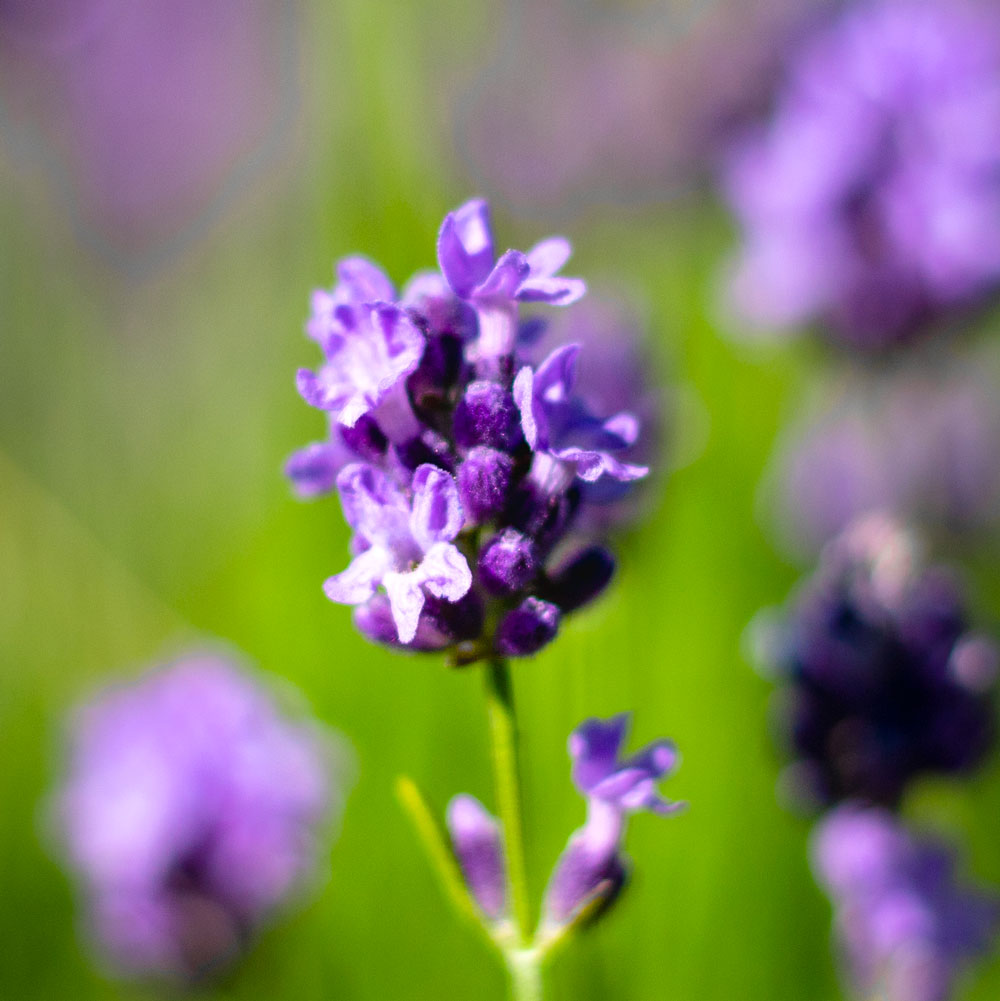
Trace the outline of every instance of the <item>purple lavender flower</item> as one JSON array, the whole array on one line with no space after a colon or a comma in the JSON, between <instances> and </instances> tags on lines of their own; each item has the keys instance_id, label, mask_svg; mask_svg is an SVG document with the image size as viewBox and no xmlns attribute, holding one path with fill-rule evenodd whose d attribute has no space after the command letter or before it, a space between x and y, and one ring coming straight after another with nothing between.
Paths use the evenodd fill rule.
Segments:
<instances>
[{"instance_id":1,"label":"purple lavender flower","mask_svg":"<svg viewBox=\"0 0 1000 1001\"><path fill-rule=\"evenodd\" d=\"M771 122L736 145L726 170L725 187L745 237L734 271L731 295L744 319L763 328L787 328L817 321L834 338L859 349L879 349L912 338L944 314L979 304L1000 282L1000 234L993 222L1000 214L1000 117L1000 21L989 6L909 0L884 0L856 5L816 34L793 55Z\"/></svg>"},{"instance_id":2,"label":"purple lavender flower","mask_svg":"<svg viewBox=\"0 0 1000 1001\"><path fill-rule=\"evenodd\" d=\"M426 593L457 603L471 588L472 578L467 560L453 543L463 524L463 514L455 481L446 471L426 463L414 472L411 486L412 498L408 500L383 472L370 465L352 464L341 472L337 481L345 516L355 532L355 548L359 551L347 570L327 580L323 588L329 599L341 603L357 605L372 599L380 585L384 585L401 643L414 640Z\"/></svg>"},{"instance_id":3,"label":"purple lavender flower","mask_svg":"<svg viewBox=\"0 0 1000 1001\"><path fill-rule=\"evenodd\" d=\"M818 569L796 594L768 638L770 666L784 679L782 719L797 757L796 773L811 796L827 803L851 798L894 807L909 783L925 773L965 773L977 766L994 740L990 695L998 660L995 645L969 629L962 594L953 576L942 567L923 567L914 540L886 518L876 515L861 520L824 549Z\"/></svg>"},{"instance_id":4,"label":"purple lavender flower","mask_svg":"<svg viewBox=\"0 0 1000 1001\"><path fill-rule=\"evenodd\" d=\"M307 331L326 356L320 371L301 370L298 387L306 400L329 414L330 437L296 452L285 467L300 497L316 497L338 487L346 518L354 533L351 566L325 583L332 601L354 605L357 628L374 641L420 650L448 650L454 662L468 663L490 655L529 656L554 639L563 616L597 596L610 579L614 560L594 539L608 525L586 517L589 506L606 501L583 492L599 479L629 484L648 470L620 456L638 442L639 420L630 410L603 418L575 384L576 344L565 343L537 366L531 356L536 341L526 331L539 318L521 319L520 304L567 305L584 293L583 282L556 274L569 255L569 244L561 238L546 239L525 254L510 250L497 261L487 205L474 199L446 217L437 242L441 274L419 272L396 303L392 283L378 267L360 256L340 261L333 290L316 292Z\"/></svg>"},{"instance_id":5,"label":"purple lavender flower","mask_svg":"<svg viewBox=\"0 0 1000 1001\"><path fill-rule=\"evenodd\" d=\"M462 794L455 797L449 802L446 819L454 850L470 892L485 916L493 923L506 917L508 909L508 895L506 865L499 823L474 797Z\"/></svg>"},{"instance_id":6,"label":"purple lavender flower","mask_svg":"<svg viewBox=\"0 0 1000 1001\"><path fill-rule=\"evenodd\" d=\"M957 884L953 849L944 843L913 838L888 811L844 805L823 819L813 835L812 848L815 875L833 899L836 941L848 983L859 998L883 997L887 1001L945 1001L952 997L957 977L970 959L987 952L996 934L1000 897Z\"/></svg>"},{"instance_id":7,"label":"purple lavender flower","mask_svg":"<svg viewBox=\"0 0 1000 1001\"><path fill-rule=\"evenodd\" d=\"M200 653L102 694L80 710L72 730L68 769L54 803L67 857L84 890L89 928L103 953L122 974L194 978L210 973L243 951L251 934L315 873L321 849L321 835L336 802L327 737L312 723L287 721L252 676L222 658Z\"/></svg>"},{"instance_id":8,"label":"purple lavender flower","mask_svg":"<svg viewBox=\"0 0 1000 1001\"><path fill-rule=\"evenodd\" d=\"M665 740L656 741L632 757L622 760L621 753L629 722L629 714L622 714L605 721L591 718L579 726L569 737L569 751L573 764L573 781L587 801L587 821L570 839L552 874L544 901L543 933L551 934L577 917L584 909L612 901L624 883L626 867L621 850L628 815L643 809L661 815L672 814L683 808L683 804L663 800L656 791L656 783L676 768L678 755L672 743Z\"/></svg>"}]
</instances>

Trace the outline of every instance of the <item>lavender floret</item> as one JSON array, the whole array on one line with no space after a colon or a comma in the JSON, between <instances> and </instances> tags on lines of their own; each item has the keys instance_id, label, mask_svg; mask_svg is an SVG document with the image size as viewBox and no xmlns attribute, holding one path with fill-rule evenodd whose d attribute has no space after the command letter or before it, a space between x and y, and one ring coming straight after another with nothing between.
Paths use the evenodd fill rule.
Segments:
<instances>
[{"instance_id":1,"label":"lavender floret","mask_svg":"<svg viewBox=\"0 0 1000 1001\"><path fill-rule=\"evenodd\" d=\"M67 773L56 796L55 811L68 859L83 889L89 929L103 954L121 974L194 979L210 974L240 954L257 928L315 874L321 851L321 833L336 801L327 740L313 722L286 720L251 674L214 655L195 655L98 696L80 710L73 723Z\"/></svg>"},{"instance_id":2,"label":"lavender floret","mask_svg":"<svg viewBox=\"0 0 1000 1001\"><path fill-rule=\"evenodd\" d=\"M446 818L454 849L470 892L487 919L495 922L504 916L508 908L506 863L499 823L474 797L462 794L454 797L449 803Z\"/></svg>"},{"instance_id":3,"label":"lavender floret","mask_svg":"<svg viewBox=\"0 0 1000 1001\"><path fill-rule=\"evenodd\" d=\"M608 720L590 719L579 726L569 737L569 751L573 764L573 782L587 801L586 824L572 835L552 874L543 905L543 926L548 934L571 921L587 908L606 906L620 891L625 881L626 865L621 849L628 815L643 810L667 816L683 808L683 804L663 800L656 791L657 782L673 771L679 760L673 743L663 740L654 742L632 757L622 760L621 753L629 723L629 714L622 714Z\"/></svg>"}]
</instances>

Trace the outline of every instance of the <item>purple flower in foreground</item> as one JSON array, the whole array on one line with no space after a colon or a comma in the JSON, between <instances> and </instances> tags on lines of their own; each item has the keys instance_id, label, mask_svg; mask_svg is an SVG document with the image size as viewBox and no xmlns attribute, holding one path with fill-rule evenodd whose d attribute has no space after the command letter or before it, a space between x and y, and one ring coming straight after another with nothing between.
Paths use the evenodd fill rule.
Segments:
<instances>
[{"instance_id":1,"label":"purple flower in foreground","mask_svg":"<svg viewBox=\"0 0 1000 1001\"><path fill-rule=\"evenodd\" d=\"M215 655L196 655L104 693L79 710L71 735L68 771L56 797L56 816L68 858L84 889L89 926L102 951L123 974L193 978L209 973L240 953L257 927L316 872L322 833L335 802L328 739L313 723L286 720L254 677Z\"/></svg>"},{"instance_id":2,"label":"purple flower in foreground","mask_svg":"<svg viewBox=\"0 0 1000 1001\"><path fill-rule=\"evenodd\" d=\"M676 768L678 755L673 744L665 740L656 741L635 755L624 760L620 757L629 722L629 714L622 714L609 720L590 719L579 726L569 737L569 751L573 764L573 782L587 800L587 819L585 825L572 835L552 874L545 897L543 924L554 930L571 921L587 907L610 902L622 887L627 872L621 850L628 815L641 810L667 815L677 812L684 805L662 799L656 791L656 783Z\"/></svg>"},{"instance_id":3,"label":"purple flower in foreground","mask_svg":"<svg viewBox=\"0 0 1000 1001\"><path fill-rule=\"evenodd\" d=\"M526 254L511 250L496 262L487 206L477 199L448 214L437 245L442 274L419 272L396 303L391 282L375 264L356 256L339 262L334 290L317 292L308 331L327 359L318 372L299 372L301 395L329 415L329 438L298 450L285 467L300 497L317 497L338 486L347 521L354 531L351 566L325 583L331 600L356 606L355 623L365 636L378 642L422 651L447 650L454 663L469 663L490 655L531 656L555 638L564 615L596 597L610 581L615 563L601 543L611 518L587 518L588 509L618 499L648 470L622 457L637 441L640 421L628 410L605 419L574 382L578 345L567 341L536 368L532 354L542 318L520 318L521 302L565 305L584 293L583 282L555 275L570 252L562 238L543 241ZM587 492L597 481L613 483L611 498ZM593 320L588 320L587 338L594 340Z\"/></svg>"},{"instance_id":4,"label":"purple flower in foreground","mask_svg":"<svg viewBox=\"0 0 1000 1001\"><path fill-rule=\"evenodd\" d=\"M957 884L952 849L945 844L913 838L888 811L845 805L826 816L815 831L812 844L814 871L834 902L835 936L849 983L860 999L876 997L891 1001L945 1001L952 997L956 978L969 960L987 951L995 935L1000 908L998 896Z\"/></svg>"},{"instance_id":5,"label":"purple flower in foreground","mask_svg":"<svg viewBox=\"0 0 1000 1001\"><path fill-rule=\"evenodd\" d=\"M912 338L946 314L978 304L1000 284L1000 130L1000 19L989 5L909 0L856 3L794 53L770 123L737 144L726 169L725 188L745 234L731 288L741 316L761 328L787 328L818 321L833 338L859 349L880 349Z\"/></svg>"},{"instance_id":6,"label":"purple flower in foreground","mask_svg":"<svg viewBox=\"0 0 1000 1001\"><path fill-rule=\"evenodd\" d=\"M408 500L383 472L367 464L351 464L340 473L337 482L346 519L356 533L354 546L360 551L346 571L328 579L323 587L328 598L339 603L359 605L374 597L379 585L384 585L401 643L413 641L427 593L457 603L471 588L472 576L466 559L453 543L464 521L455 480L444 470L429 464L420 465L413 475L412 498Z\"/></svg>"},{"instance_id":7,"label":"purple flower in foreground","mask_svg":"<svg viewBox=\"0 0 1000 1001\"><path fill-rule=\"evenodd\" d=\"M454 797L448 805L447 824L455 853L463 873L467 887L485 916L495 923L506 915L508 907L508 896L506 866L499 823L474 797L465 794Z\"/></svg>"},{"instance_id":8,"label":"purple flower in foreground","mask_svg":"<svg viewBox=\"0 0 1000 1001\"><path fill-rule=\"evenodd\" d=\"M994 643L969 629L965 602L956 580L945 568L923 566L914 539L885 517L874 515L857 522L824 549L819 567L794 596L787 611L769 632L764 656L783 681L781 718L798 761L794 770L811 798L827 803L851 798L894 807L911 781L927 773L963 774L977 766L993 743L994 728L990 695L996 675L997 653Z\"/></svg>"}]
</instances>

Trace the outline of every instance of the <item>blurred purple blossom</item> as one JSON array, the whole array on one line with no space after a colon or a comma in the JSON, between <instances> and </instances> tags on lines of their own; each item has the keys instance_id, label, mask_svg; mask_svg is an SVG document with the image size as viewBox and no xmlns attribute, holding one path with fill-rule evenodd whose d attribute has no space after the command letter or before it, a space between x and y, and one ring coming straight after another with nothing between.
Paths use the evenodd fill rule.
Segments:
<instances>
[{"instance_id":1,"label":"blurred purple blossom","mask_svg":"<svg viewBox=\"0 0 1000 1001\"><path fill-rule=\"evenodd\" d=\"M952 573L942 566L924 566L915 539L882 515L871 515L854 524L824 548L818 568L799 588L784 611L758 629L759 655L782 685L779 702L781 728L797 759L792 773L799 794L826 804L850 798L893 807L911 782L928 773L965 774L979 765L995 739L991 695L995 682L998 654L995 643L970 629L963 593Z\"/></svg>"},{"instance_id":2,"label":"blurred purple blossom","mask_svg":"<svg viewBox=\"0 0 1000 1001\"><path fill-rule=\"evenodd\" d=\"M197 654L105 692L80 709L73 722L67 770L53 805L66 856L83 889L89 931L117 973L195 979L212 973L241 953L253 932L316 874L324 843L323 833L338 804L330 740L313 722L287 720L253 675L216 655Z\"/></svg>"},{"instance_id":3,"label":"blurred purple blossom","mask_svg":"<svg viewBox=\"0 0 1000 1001\"><path fill-rule=\"evenodd\" d=\"M98 236L127 265L151 249L161 249L207 219L222 197L281 155L280 132L288 127L295 111L295 7L264 0L145 0L139 3L122 0L6 0L0 8L0 79L4 92L2 128L10 144L27 151L31 169L49 169L66 192L89 237Z\"/></svg>"},{"instance_id":4,"label":"blurred purple blossom","mask_svg":"<svg viewBox=\"0 0 1000 1001\"><path fill-rule=\"evenodd\" d=\"M625 862L621 851L628 815L643 810L667 816L683 808L683 804L666 801L656 791L657 782L672 772L678 763L678 755L671 741L658 740L626 760L621 757L630 717L627 713L605 720L589 719L574 730L569 739L569 751L573 764L573 782L587 801L586 824L572 835L552 874L545 897L543 923L551 932L571 921L586 908L608 903L621 890L626 874Z\"/></svg>"},{"instance_id":5,"label":"blurred purple blossom","mask_svg":"<svg viewBox=\"0 0 1000 1001\"><path fill-rule=\"evenodd\" d=\"M1000 904L998 895L957 883L953 848L942 842L914 838L889 812L846 804L826 816L815 830L811 844L815 874L833 900L836 943L851 990L862 1001L875 997L889 1001L946 1001L953 997L957 978L971 959L988 952L995 938Z\"/></svg>"},{"instance_id":6,"label":"blurred purple blossom","mask_svg":"<svg viewBox=\"0 0 1000 1001\"><path fill-rule=\"evenodd\" d=\"M488 919L495 922L505 917L508 907L508 897L506 864L499 822L472 796L461 794L450 800L447 812L447 824L453 847L469 890L477 904Z\"/></svg>"},{"instance_id":7,"label":"blurred purple blossom","mask_svg":"<svg viewBox=\"0 0 1000 1001\"><path fill-rule=\"evenodd\" d=\"M725 171L724 187L743 231L743 243L733 269L731 294L742 319L766 331L816 323L833 338L858 349L879 349L914 337L945 315L980 303L1000 282L1000 27L996 10L972 3L880 0L853 5L802 43L791 55L771 120L736 141Z\"/></svg>"},{"instance_id":8,"label":"blurred purple blossom","mask_svg":"<svg viewBox=\"0 0 1000 1001\"><path fill-rule=\"evenodd\" d=\"M1000 370L995 352L924 359L871 378L858 373L832 386L806 418L784 433L765 482L764 494L781 538L792 550L813 552L855 518L873 510L886 510L952 536L981 537L997 528L1000 517L1000 400L996 391Z\"/></svg>"}]
</instances>

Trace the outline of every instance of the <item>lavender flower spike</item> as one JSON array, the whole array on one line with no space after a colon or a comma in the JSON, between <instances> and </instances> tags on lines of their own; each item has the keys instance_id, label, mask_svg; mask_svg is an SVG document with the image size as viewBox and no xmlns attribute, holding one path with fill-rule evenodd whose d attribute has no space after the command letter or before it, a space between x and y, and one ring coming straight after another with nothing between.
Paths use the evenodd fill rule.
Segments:
<instances>
[{"instance_id":1,"label":"lavender flower spike","mask_svg":"<svg viewBox=\"0 0 1000 1001\"><path fill-rule=\"evenodd\" d=\"M522 302L542 302L552 305L570 306L585 294L587 285L580 279L558 277L558 273L571 254L570 243L559 236L542 241L526 253L509 249L496 262L488 204L475 198L446 216L438 236L437 251L441 271L455 295L471 304L476 310L479 321L479 336L475 351L476 360L483 361L512 354L517 333L517 303Z\"/></svg>"},{"instance_id":2,"label":"lavender flower spike","mask_svg":"<svg viewBox=\"0 0 1000 1001\"><path fill-rule=\"evenodd\" d=\"M323 586L329 600L357 606L374 597L380 584L385 588L400 641L407 644L415 638L426 593L456 603L472 586L472 575L465 557L452 542L462 527L464 517L457 487L451 475L436 466L424 463L413 473L412 497L409 501L385 473L370 465L356 462L342 470L337 480L346 519L356 533L354 545L357 554L347 570L328 579Z\"/></svg>"},{"instance_id":3,"label":"lavender flower spike","mask_svg":"<svg viewBox=\"0 0 1000 1001\"><path fill-rule=\"evenodd\" d=\"M485 916L492 921L497 921L506 914L508 907L507 874L499 823L473 796L463 794L453 797L448 806L446 820L454 849L470 892Z\"/></svg>"},{"instance_id":4,"label":"lavender flower spike","mask_svg":"<svg viewBox=\"0 0 1000 1001\"><path fill-rule=\"evenodd\" d=\"M327 739L314 724L287 720L251 675L219 657L201 653L102 694L81 709L73 723L67 774L55 798L55 816L64 844L64 852L83 889L90 933L117 973L191 979L211 973L242 952L251 933L315 872L321 852L321 831L334 803Z\"/></svg>"},{"instance_id":5,"label":"lavender flower spike","mask_svg":"<svg viewBox=\"0 0 1000 1001\"><path fill-rule=\"evenodd\" d=\"M954 876L954 852L947 844L913 838L889 812L879 809L864 809L850 803L833 811L818 825L811 844L815 874L832 898L835 916L835 935L849 984L860 998L878 997L890 1001L945 1001L952 997L956 978L969 959L986 952L995 936L1000 915L1000 897L959 885Z\"/></svg>"},{"instance_id":6,"label":"lavender flower spike","mask_svg":"<svg viewBox=\"0 0 1000 1001\"><path fill-rule=\"evenodd\" d=\"M570 922L586 908L599 902L610 903L624 884L625 863L620 851L628 814L642 810L666 816L683 809L684 804L664 800L656 792L656 782L676 768L679 758L673 743L666 740L656 741L631 758L623 760L619 757L631 717L626 713L607 720L589 719L579 726L569 737L569 752L573 762L573 782L587 799L588 808L586 824L572 835L551 877L545 898L543 923L551 934Z\"/></svg>"}]
</instances>

